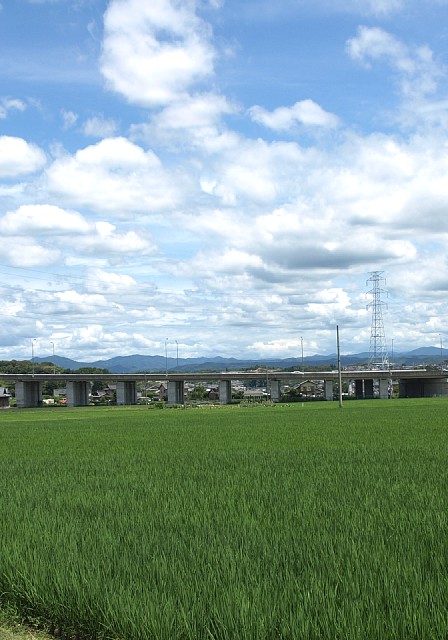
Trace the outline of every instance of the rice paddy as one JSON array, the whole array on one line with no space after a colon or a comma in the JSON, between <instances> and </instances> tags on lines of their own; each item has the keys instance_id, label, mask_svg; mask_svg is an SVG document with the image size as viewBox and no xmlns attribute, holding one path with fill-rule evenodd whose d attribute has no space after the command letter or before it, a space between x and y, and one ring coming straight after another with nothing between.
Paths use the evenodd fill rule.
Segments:
<instances>
[{"instance_id":1,"label":"rice paddy","mask_svg":"<svg viewBox=\"0 0 448 640\"><path fill-rule=\"evenodd\" d=\"M439 640L448 636L448 400L435 399L351 402L340 410L335 402L288 406L147 411L144 407L125 407L6 411L0 413L0 606L29 622L71 636L125 640L267 640L280 639Z\"/></svg>"}]
</instances>

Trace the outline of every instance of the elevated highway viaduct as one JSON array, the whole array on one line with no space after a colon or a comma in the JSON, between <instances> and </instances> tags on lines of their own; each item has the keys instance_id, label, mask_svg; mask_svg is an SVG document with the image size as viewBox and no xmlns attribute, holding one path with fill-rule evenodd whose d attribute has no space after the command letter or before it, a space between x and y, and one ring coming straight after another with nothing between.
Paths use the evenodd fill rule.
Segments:
<instances>
[{"instance_id":1,"label":"elevated highway viaduct","mask_svg":"<svg viewBox=\"0 0 448 640\"><path fill-rule=\"evenodd\" d=\"M338 379L338 371L283 372L264 370L254 372L241 371L205 373L203 372L179 373L100 374L4 374L0 373L0 379L6 383L14 383L17 406L23 408L39 406L42 402L42 386L44 382L65 383L67 392L67 406L85 406L89 404L91 383L99 381L116 384L117 404L122 405L136 404L137 400L136 382L160 382L167 385L169 404L180 404L184 402L184 386L186 382L218 382L220 404L230 404L232 396L232 381L251 381L256 380L269 381L271 399L275 402L279 402L281 386L285 384L296 384L304 380L318 380L324 382L324 396L326 400L333 400L333 385ZM360 370L341 371L342 381L354 381L356 398L370 398L374 396L375 385L380 398L388 398L391 381L398 382L400 397L419 397L448 396L448 373L443 371L409 370Z\"/></svg>"}]
</instances>

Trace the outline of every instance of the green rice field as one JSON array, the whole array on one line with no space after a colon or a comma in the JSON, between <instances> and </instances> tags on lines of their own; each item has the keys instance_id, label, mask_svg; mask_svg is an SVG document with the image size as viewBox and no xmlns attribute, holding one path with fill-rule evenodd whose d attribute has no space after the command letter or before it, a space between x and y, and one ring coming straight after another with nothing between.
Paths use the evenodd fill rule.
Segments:
<instances>
[{"instance_id":1,"label":"green rice field","mask_svg":"<svg viewBox=\"0 0 448 640\"><path fill-rule=\"evenodd\" d=\"M7 410L0 413L0 607L5 613L69 638L105 638L117 640L326 640L446 640L448 636L448 399L352 401L340 409L335 402L243 408L233 407L149 410L145 407Z\"/></svg>"}]
</instances>

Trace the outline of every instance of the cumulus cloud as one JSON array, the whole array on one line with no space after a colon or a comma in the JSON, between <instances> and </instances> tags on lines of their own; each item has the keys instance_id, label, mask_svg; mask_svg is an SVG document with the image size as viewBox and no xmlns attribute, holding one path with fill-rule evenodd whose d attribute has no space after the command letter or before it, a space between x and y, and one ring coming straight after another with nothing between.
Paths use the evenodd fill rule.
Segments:
<instances>
[{"instance_id":1,"label":"cumulus cloud","mask_svg":"<svg viewBox=\"0 0 448 640\"><path fill-rule=\"evenodd\" d=\"M63 121L63 128L64 130L68 130L75 126L78 120L78 116L79 115L72 111L61 110L61 114Z\"/></svg>"},{"instance_id":2,"label":"cumulus cloud","mask_svg":"<svg viewBox=\"0 0 448 640\"><path fill-rule=\"evenodd\" d=\"M61 330L70 349L105 354L124 353L135 345L164 350L164 341L143 336L177 335L196 355L215 350L216 330L220 329L226 354L298 352L297 326L311 335L316 352L332 342L332 324L342 320L361 344L368 339L369 318L359 289L364 287L366 271L377 267L393 270L392 285L399 289L405 281L412 295L427 301L406 311L431 332L442 325L436 320L448 288L446 252L448 237L446 136L442 133L406 137L388 134L361 134L345 130L343 121L309 98L284 106L239 106L226 97L213 76L216 55L209 25L198 17L201 10L219 7L221 0L156 0L146 3L135 0L112 0L106 12L101 68L109 87L148 112L133 108L123 113L122 122L130 126L131 139L116 136L118 121L101 114L86 119L87 110L57 112L59 123L67 132L67 152L54 141L54 156L43 175L1 187L4 243L0 250L0 261L11 266L37 266L33 279L43 270L42 284L11 301L7 309L37 319L41 332ZM383 29L363 26L346 45L350 59L366 67L381 65L398 80L402 97L412 113L443 114L447 107L446 96L436 94L443 69L429 48L410 45ZM408 0L321 0L319 8L382 16L409 6ZM249 138L254 122L270 129L269 140L285 132L318 133L338 129L337 137L318 135L315 143L281 142ZM26 141L22 140L12 177L26 174L24 158L39 171L46 166L43 152ZM297 2L266 3L267 12L298 10ZM74 134L103 138L98 142L80 144ZM41 313L55 312L51 328L40 320ZM130 318L136 330L132 335L121 328ZM67 275L67 282L51 277L51 270ZM399 318L395 318L396 335L405 334ZM9 113L21 106L9 103ZM428 277L434 267L440 277Z\"/></svg>"},{"instance_id":3,"label":"cumulus cloud","mask_svg":"<svg viewBox=\"0 0 448 640\"><path fill-rule=\"evenodd\" d=\"M297 14L298 7L306 12L317 11L328 16L334 14L347 14L383 18L389 17L412 8L414 4L428 1L431 6L435 0L318 0L300 0L299 5L297 0L278 0L274 3L270 0L246 0L238 9L245 20L249 20L253 23L273 21L277 19L287 20ZM441 4L446 0L440 0Z\"/></svg>"},{"instance_id":4,"label":"cumulus cloud","mask_svg":"<svg viewBox=\"0 0 448 640\"><path fill-rule=\"evenodd\" d=\"M312 100L308 99L296 103L291 107L280 107L270 112L259 106L254 106L249 109L249 114L254 121L267 127L279 131L288 131L298 125L309 127L332 128L338 126L339 120L337 116L326 111Z\"/></svg>"},{"instance_id":5,"label":"cumulus cloud","mask_svg":"<svg viewBox=\"0 0 448 640\"><path fill-rule=\"evenodd\" d=\"M46 163L46 157L44 152L37 146L21 138L8 136L0 136L0 177L7 178L13 178L33 173L42 169Z\"/></svg>"},{"instance_id":6,"label":"cumulus cloud","mask_svg":"<svg viewBox=\"0 0 448 640\"><path fill-rule=\"evenodd\" d=\"M87 236L80 237L74 240L74 247L82 254L103 255L145 255L155 252L155 247L148 237L146 233L139 234L134 231L130 231L123 234L113 232L106 235L101 232Z\"/></svg>"},{"instance_id":7,"label":"cumulus cloud","mask_svg":"<svg viewBox=\"0 0 448 640\"><path fill-rule=\"evenodd\" d=\"M147 255L155 252L155 247L146 229L138 232L134 230L123 232L114 225L106 221L89 222L85 217L75 211L68 211L53 205L22 205L17 210L8 212L0 220L3 233L6 237L15 239L8 244L15 246L20 236L19 247L28 241L24 239L32 235L35 239L40 236L44 238L52 237L53 252L47 253L44 248L33 244L31 248L33 262L51 262L54 256L59 256L59 251L65 254L67 264L73 263L73 254L79 257L86 255L93 256L97 259L104 258L110 261L115 261L119 255L122 258L129 255ZM20 256L16 256L13 261L16 265L20 259ZM15 251L7 255L14 256ZM24 257L25 263L28 258Z\"/></svg>"},{"instance_id":8,"label":"cumulus cloud","mask_svg":"<svg viewBox=\"0 0 448 640\"><path fill-rule=\"evenodd\" d=\"M263 203L274 203L277 198L282 198L282 192L289 187L294 188L297 172L302 165L303 152L295 143L277 142L270 144L262 140L251 140L238 137L234 137L229 143L216 154L216 160L207 163L201 179L201 184L203 191L219 199L223 205L235 207L244 203L248 209L257 208Z\"/></svg>"},{"instance_id":9,"label":"cumulus cloud","mask_svg":"<svg viewBox=\"0 0 448 640\"><path fill-rule=\"evenodd\" d=\"M433 92L437 89L439 79L447 72L434 58L433 51L427 46L409 47L393 35L378 27L359 26L357 37L347 40L347 50L351 58L369 67L371 61L384 60L390 64L400 75L400 84L403 95L408 98L420 99Z\"/></svg>"},{"instance_id":10,"label":"cumulus cloud","mask_svg":"<svg viewBox=\"0 0 448 640\"><path fill-rule=\"evenodd\" d=\"M132 277L126 274L116 273L97 268L91 268L89 271L86 283L86 287L89 293L96 293L100 291L104 293L116 293L121 294L129 290L133 291L137 286L136 280Z\"/></svg>"},{"instance_id":11,"label":"cumulus cloud","mask_svg":"<svg viewBox=\"0 0 448 640\"><path fill-rule=\"evenodd\" d=\"M26 110L26 104L22 100L18 99L4 97L0 99L0 119L4 119L8 117L10 111L16 110L22 112Z\"/></svg>"},{"instance_id":12,"label":"cumulus cloud","mask_svg":"<svg viewBox=\"0 0 448 640\"><path fill-rule=\"evenodd\" d=\"M131 135L137 139L142 139L151 142L157 141L166 146L178 147L179 143L186 144L192 147L199 148L203 151L212 150L216 145L220 146L219 141L226 130L222 120L225 115L238 113L239 107L228 100L223 96L213 93L204 93L191 96L185 96L173 102L152 116L150 123L141 125L134 125L131 129Z\"/></svg>"},{"instance_id":13,"label":"cumulus cloud","mask_svg":"<svg viewBox=\"0 0 448 640\"><path fill-rule=\"evenodd\" d=\"M34 314L38 314L48 316L53 316L60 321L62 316L65 330L70 326L71 321L75 324L79 323L81 319L85 319L91 317L104 320L110 315L111 311L123 310L116 302L112 303L105 295L98 293L90 293L80 292L71 288L60 291L38 290L27 292L28 298L28 304L32 309ZM68 346L69 339L64 339L64 349ZM39 327L41 333L45 325Z\"/></svg>"},{"instance_id":14,"label":"cumulus cloud","mask_svg":"<svg viewBox=\"0 0 448 640\"><path fill-rule=\"evenodd\" d=\"M95 116L85 121L82 128L84 135L92 137L105 138L113 136L116 132L118 127L116 122L112 119L108 119L103 117Z\"/></svg>"},{"instance_id":15,"label":"cumulus cloud","mask_svg":"<svg viewBox=\"0 0 448 640\"><path fill-rule=\"evenodd\" d=\"M221 204L197 213L194 217L182 215L181 225L194 232L203 244L201 252L190 262L184 263L180 273L194 273L197 280L219 289L218 279L223 283L223 289L241 286L248 289L270 282L287 289L295 284L300 273L307 273L307 279L318 273L333 274L359 269L365 272L378 263L385 265L412 264L421 254L421 244L427 240L444 242L448 231L446 181L448 158L442 139L438 145L418 137L410 141L400 141L385 135L357 136L350 134L343 143L339 139L337 155L314 148L304 149L293 143L268 143L242 140L235 149L209 163L201 183L204 193Z\"/></svg>"},{"instance_id":16,"label":"cumulus cloud","mask_svg":"<svg viewBox=\"0 0 448 640\"><path fill-rule=\"evenodd\" d=\"M112 0L104 16L104 34L101 70L110 88L122 94L131 102L146 106L166 105L183 95L199 82L213 73L214 51L210 41L210 27L195 14L195 2L178 4L172 0L154 0L149 3L143 3L138 0Z\"/></svg>"},{"instance_id":17,"label":"cumulus cloud","mask_svg":"<svg viewBox=\"0 0 448 640\"><path fill-rule=\"evenodd\" d=\"M345 8L365 14L371 14L377 16L386 16L404 9L409 4L409 0L352 0L347 3Z\"/></svg>"},{"instance_id":18,"label":"cumulus cloud","mask_svg":"<svg viewBox=\"0 0 448 640\"><path fill-rule=\"evenodd\" d=\"M146 151L123 137L105 139L96 144L77 151L73 156L67 155L57 158L47 171L48 186L51 193L55 194L76 206L88 206L97 211L113 213L124 217L131 216L135 211L149 214L167 209L173 206L177 200L177 185L165 171L158 157L151 151Z\"/></svg>"},{"instance_id":19,"label":"cumulus cloud","mask_svg":"<svg viewBox=\"0 0 448 640\"><path fill-rule=\"evenodd\" d=\"M41 246L29 238L13 237L12 241L0 244L0 262L15 267L28 267L47 266L56 263L60 258L60 252L58 249Z\"/></svg>"},{"instance_id":20,"label":"cumulus cloud","mask_svg":"<svg viewBox=\"0 0 448 640\"><path fill-rule=\"evenodd\" d=\"M22 235L26 236L31 235L53 235L80 234L87 233L89 229L89 225L83 216L76 212L66 211L54 205L22 205L15 211L7 212L1 221L2 231L5 235Z\"/></svg>"}]
</instances>

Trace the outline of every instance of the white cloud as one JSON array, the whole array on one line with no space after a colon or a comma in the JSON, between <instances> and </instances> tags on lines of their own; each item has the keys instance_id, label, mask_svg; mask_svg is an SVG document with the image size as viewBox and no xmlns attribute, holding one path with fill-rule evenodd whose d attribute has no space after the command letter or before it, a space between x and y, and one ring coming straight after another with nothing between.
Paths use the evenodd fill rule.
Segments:
<instances>
[{"instance_id":1,"label":"white cloud","mask_svg":"<svg viewBox=\"0 0 448 640\"><path fill-rule=\"evenodd\" d=\"M1 221L2 232L7 235L21 235L25 236L32 235L53 235L80 234L87 233L89 229L89 225L85 219L79 213L75 212L66 211L54 205L22 205L15 211L7 212Z\"/></svg>"},{"instance_id":2,"label":"white cloud","mask_svg":"<svg viewBox=\"0 0 448 640\"><path fill-rule=\"evenodd\" d=\"M286 21L294 18L299 10L308 13L314 11L327 17L338 13L382 18L386 18L411 9L414 4L427 2L430 6L434 4L444 4L446 0L317 0L300 0L299 4L296 0L277 0L273 2L269 0L246 0L239 8L239 13L246 21L250 20L252 24L259 22L273 22L280 19Z\"/></svg>"},{"instance_id":3,"label":"white cloud","mask_svg":"<svg viewBox=\"0 0 448 640\"><path fill-rule=\"evenodd\" d=\"M249 109L249 114L254 121L267 127L279 131L289 131L297 125L301 125L308 127L335 128L339 123L339 119L333 114L327 112L314 101L308 99L296 103L291 107L278 107L274 111L270 112L259 106L254 106Z\"/></svg>"},{"instance_id":4,"label":"white cloud","mask_svg":"<svg viewBox=\"0 0 448 640\"><path fill-rule=\"evenodd\" d=\"M206 282L207 286L225 289L240 285L250 290L262 283L273 282L278 287L290 287L305 272L308 279L320 271L326 274L344 273L356 269L366 272L377 264L387 265L412 264L421 257L421 246L425 241L445 243L448 237L446 182L448 159L443 138L438 142L418 137L405 143L386 135L358 136L351 134L344 140L338 139L338 155L313 148L305 150L294 144L257 142L240 139L238 146L205 165L201 183L204 194L221 201L221 206L206 207L194 216L182 215L181 224L201 239L202 249L191 262L184 262L178 273L194 273L197 282Z\"/></svg>"},{"instance_id":5,"label":"white cloud","mask_svg":"<svg viewBox=\"0 0 448 640\"><path fill-rule=\"evenodd\" d=\"M407 73L413 73L415 70L415 64L407 47L393 35L378 27L371 27L359 26L357 37L347 40L347 47L349 55L354 59L364 63L368 63L369 59L375 59L384 58L389 59L396 68Z\"/></svg>"},{"instance_id":6,"label":"white cloud","mask_svg":"<svg viewBox=\"0 0 448 640\"><path fill-rule=\"evenodd\" d=\"M117 123L113 119L109 119L102 117L97 116L89 119L84 123L82 128L84 135L94 137L101 138L105 138L113 136L117 130Z\"/></svg>"},{"instance_id":7,"label":"white cloud","mask_svg":"<svg viewBox=\"0 0 448 640\"><path fill-rule=\"evenodd\" d=\"M73 247L82 254L101 255L111 256L124 255L133 256L138 255L146 255L154 252L155 246L147 236L147 233L139 234L134 231L130 231L124 234L112 233L105 235L100 233L87 236L80 237L73 240Z\"/></svg>"},{"instance_id":8,"label":"white cloud","mask_svg":"<svg viewBox=\"0 0 448 640\"><path fill-rule=\"evenodd\" d=\"M0 220L1 227L10 247L26 245L30 236L48 238L52 238L52 251L48 252L43 248L31 242L30 259L33 264L48 263L62 252L66 257L65 264L74 264L86 255L111 262L122 261L130 256L154 254L155 246L146 230L122 232L114 225L106 221L89 222L78 212L65 210L53 205L22 205L17 210L8 212ZM8 261L17 264L23 259L12 249L8 254Z\"/></svg>"},{"instance_id":9,"label":"white cloud","mask_svg":"<svg viewBox=\"0 0 448 640\"><path fill-rule=\"evenodd\" d=\"M137 0L112 0L104 16L104 36L101 68L110 88L122 94L131 102L146 106L165 105L180 97L198 82L211 75L213 71L214 52L210 42L210 27L194 13L194 2L180 4L170 0L153 0L145 4Z\"/></svg>"},{"instance_id":10,"label":"white cloud","mask_svg":"<svg viewBox=\"0 0 448 640\"><path fill-rule=\"evenodd\" d=\"M50 192L77 206L87 206L99 212L105 211L124 217L129 217L135 212L144 212L149 214L171 208L176 203L178 196L178 186L180 179L176 182L165 172L158 157L151 151L147 151L121 137L105 139L96 144L77 151L73 156L65 155L55 160L47 171L48 185Z\"/></svg>"},{"instance_id":11,"label":"white cloud","mask_svg":"<svg viewBox=\"0 0 448 640\"><path fill-rule=\"evenodd\" d=\"M8 136L0 136L0 177L7 178L12 178L33 173L42 169L46 163L46 157L43 151L39 147L20 138Z\"/></svg>"},{"instance_id":12,"label":"white cloud","mask_svg":"<svg viewBox=\"0 0 448 640\"><path fill-rule=\"evenodd\" d=\"M140 125L134 125L131 129L132 135L147 141L157 141L166 146L178 147L180 142L204 150L213 146L220 137L225 129L221 119L225 115L238 113L239 109L237 105L231 103L223 96L212 93L205 93L192 96L186 96L181 99L174 101L152 117L150 124Z\"/></svg>"},{"instance_id":13,"label":"white cloud","mask_svg":"<svg viewBox=\"0 0 448 640\"><path fill-rule=\"evenodd\" d=\"M75 126L78 120L78 114L72 111L61 110L61 114L63 121L63 129L66 130L70 129Z\"/></svg>"},{"instance_id":14,"label":"white cloud","mask_svg":"<svg viewBox=\"0 0 448 640\"><path fill-rule=\"evenodd\" d=\"M39 290L29 291L26 293L27 301L34 314L45 314L45 316L53 316L53 321L60 322L63 317L65 331L69 330L70 336L72 325L78 324L80 320L91 317L104 320L112 313L116 313L118 310L122 312L123 308L115 302L111 302L105 295L98 293L84 293L71 288L60 291ZM46 324L42 324L39 333L44 330ZM64 349L68 346L69 340L65 340Z\"/></svg>"},{"instance_id":15,"label":"white cloud","mask_svg":"<svg viewBox=\"0 0 448 640\"><path fill-rule=\"evenodd\" d=\"M90 84L92 101L75 100L80 114L47 103L39 112L27 113L37 140L48 140L54 158L43 174L29 177L19 185L8 180L1 188L3 245L0 249L0 261L11 266L32 266L26 281L19 275L11 287L5 312L29 317L26 335L65 335L64 350L77 358L78 353L109 355L130 352L135 347L164 350L164 337L168 334L197 356L216 351L216 332L220 331L220 351L229 355L299 353L298 326L309 349L322 352L334 344L333 326L337 320L358 345L368 344L370 319L361 293L368 270L384 267L395 291L425 301L394 312L394 332L420 339L409 330L409 316L428 332L441 329L448 284L446 250L448 240L447 151L443 117L448 115L446 96L436 91L444 70L430 48L407 43L381 28L362 27L346 46L352 61L379 69L372 77L385 90L391 70L408 112L437 123L437 128L426 127L422 135L391 134L392 116L388 113L387 133L369 135L355 132L374 129L384 112L375 111L376 123L363 119L376 88L357 94L353 87L360 75L352 76L342 97L339 84L348 58L336 60L330 85L320 74L320 65L307 71L300 59L292 74L273 81L272 57L262 69L249 37L238 44L225 40L233 7L227 6L218 20L220 50L234 47L234 67L225 60L214 68L216 55L209 26L198 17L221 5L219 0L154 1L112 0L106 13L102 67L108 85L122 96L108 103L107 112L86 119L86 113L103 110L104 97ZM385 16L409 7L412 0L318 0L317 12L328 20L328 11ZM268 28L279 29L288 10L301 20L317 16L309 12L311 0L255 3L280 20ZM270 129L269 140L286 132L306 134L306 143L273 141L250 138L254 121ZM353 22L337 16L334 39L308 54L321 57L341 39L336 30ZM312 100L300 100L305 86L312 87L306 95L319 95L320 104L336 104L342 120ZM37 149L41 155L35 172L46 167L43 152L22 140L22 151ZM25 174L21 152L11 177ZM362 112L349 132L344 125L355 111ZM130 131L133 140L115 136L118 125ZM105 138L87 145L81 134ZM147 109L126 107L121 97ZM251 1L238 4L238 17ZM46 67L40 74L50 77L54 69ZM75 105L67 95L60 104ZM337 127L337 136L322 134ZM290 96L271 102L273 95ZM47 125L39 128L37 114ZM270 111L260 105L269 100Z\"/></svg>"},{"instance_id":16,"label":"white cloud","mask_svg":"<svg viewBox=\"0 0 448 640\"><path fill-rule=\"evenodd\" d=\"M215 127L223 114L235 113L237 107L231 106L225 97L212 94L204 94L191 97L175 102L168 106L159 114L154 119L156 126L175 129L192 129L206 127Z\"/></svg>"},{"instance_id":17,"label":"white cloud","mask_svg":"<svg viewBox=\"0 0 448 640\"><path fill-rule=\"evenodd\" d=\"M84 327L76 327L70 336L70 342L75 350L87 350L89 354L99 351L102 353L114 350L114 345L129 341L129 336L125 333L106 329L101 325L96 323L90 324Z\"/></svg>"},{"instance_id":18,"label":"white cloud","mask_svg":"<svg viewBox=\"0 0 448 640\"><path fill-rule=\"evenodd\" d=\"M358 10L362 13L371 14L377 16L386 16L404 9L409 2L406 0L353 0L347 3L347 8L351 8L354 10Z\"/></svg>"},{"instance_id":19,"label":"white cloud","mask_svg":"<svg viewBox=\"0 0 448 640\"><path fill-rule=\"evenodd\" d=\"M93 268L89 270L86 286L89 293L95 292L96 293L100 292L107 293L122 294L128 291L134 292L137 287L137 283L135 279L128 275L119 273L114 273L97 268Z\"/></svg>"},{"instance_id":20,"label":"white cloud","mask_svg":"<svg viewBox=\"0 0 448 640\"><path fill-rule=\"evenodd\" d=\"M400 84L403 95L409 99L421 99L437 90L439 80L447 71L436 61L430 48L426 46L409 47L394 36L381 28L360 26L356 37L347 41L347 50L351 58L369 66L371 60L386 60L401 76Z\"/></svg>"},{"instance_id":21,"label":"white cloud","mask_svg":"<svg viewBox=\"0 0 448 640\"><path fill-rule=\"evenodd\" d=\"M263 204L273 204L277 198L282 198L282 191L296 182L296 174L302 163L303 154L298 145L291 143L278 142L270 144L262 140L250 140L234 136L228 146L216 151L216 159L205 163L201 183L203 191L220 199L221 203L227 206L240 206L244 203L249 211Z\"/></svg>"},{"instance_id":22,"label":"white cloud","mask_svg":"<svg viewBox=\"0 0 448 640\"><path fill-rule=\"evenodd\" d=\"M22 112L26 110L26 104L22 100L4 97L0 99L0 119L4 119L8 117L10 111L14 110Z\"/></svg>"},{"instance_id":23,"label":"white cloud","mask_svg":"<svg viewBox=\"0 0 448 640\"><path fill-rule=\"evenodd\" d=\"M0 262L15 267L29 268L33 267L50 265L56 263L60 258L60 251L57 249L40 246L31 239L18 237L12 237L8 243L2 243L0 246Z\"/></svg>"}]
</instances>

